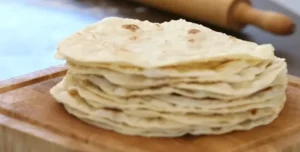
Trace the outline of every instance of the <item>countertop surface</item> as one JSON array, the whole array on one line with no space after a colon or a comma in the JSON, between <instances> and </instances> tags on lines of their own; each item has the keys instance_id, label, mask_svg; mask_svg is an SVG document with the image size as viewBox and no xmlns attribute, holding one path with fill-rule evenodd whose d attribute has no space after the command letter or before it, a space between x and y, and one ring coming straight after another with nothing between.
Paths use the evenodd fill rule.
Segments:
<instances>
[{"instance_id":1,"label":"countertop surface","mask_svg":"<svg viewBox=\"0 0 300 152\"><path fill-rule=\"evenodd\" d=\"M300 6L300 1L298 0L270 0L277 3L284 7L288 8L289 10L294 12L298 14L299 16L300 14L300 8L299 10Z\"/></svg>"},{"instance_id":2,"label":"countertop surface","mask_svg":"<svg viewBox=\"0 0 300 152\"><path fill-rule=\"evenodd\" d=\"M93 1L85 0L13 0L9 1L5 0L0 0L0 19L1 17L0 31L2 35L0 38L0 80L7 79L63 63L54 59L53 56L55 50L56 44L67 36L73 33L87 25L108 16L117 16L135 18L158 22L167 21L171 19L177 19L181 17L154 9L143 6L139 4L123 0L95 0ZM289 72L290 74L300 76L300 32L297 30L293 35L287 36L276 36L258 29L254 27L250 26L246 28L240 33L234 33L210 25L204 24L215 30L227 33L238 37L256 42L260 44L265 43L272 43L276 49L276 55L287 59ZM295 11L295 5L300 3L295 1L293 5L282 5L282 0L272 0L278 1L278 5L268 0L252 0L255 8L266 9L283 12L293 18L296 23L296 29L300 28L300 12Z\"/></svg>"}]
</instances>

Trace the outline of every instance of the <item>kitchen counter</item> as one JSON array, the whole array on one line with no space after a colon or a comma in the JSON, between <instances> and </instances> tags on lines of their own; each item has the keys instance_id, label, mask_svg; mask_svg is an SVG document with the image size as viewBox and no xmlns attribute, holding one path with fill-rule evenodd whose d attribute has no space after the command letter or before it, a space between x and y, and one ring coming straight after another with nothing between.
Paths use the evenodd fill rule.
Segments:
<instances>
[{"instance_id":1,"label":"kitchen counter","mask_svg":"<svg viewBox=\"0 0 300 152\"><path fill-rule=\"evenodd\" d=\"M181 17L143 6L139 4L123 0L96 0L92 1L84 0L14 0L9 1L0 0L0 17L2 20L0 26L0 31L2 35L0 38L0 80L7 79L59 64L63 63L54 59L53 55L57 43L64 38L82 28L88 24L95 22L107 16L117 16L135 18L143 20L148 20L158 22L167 21L171 19L177 19ZM213 29L231 34L240 38L250 40L259 43L272 43L276 49L276 55L287 59L289 72L290 74L300 76L300 34L299 30L291 36L275 36L250 26L246 28L240 33L235 33L209 25L205 24ZM296 29L299 29L300 23L300 16L287 9L289 7L283 7L270 1L253 0L254 6L261 9L268 9L286 13L297 23Z\"/></svg>"}]
</instances>

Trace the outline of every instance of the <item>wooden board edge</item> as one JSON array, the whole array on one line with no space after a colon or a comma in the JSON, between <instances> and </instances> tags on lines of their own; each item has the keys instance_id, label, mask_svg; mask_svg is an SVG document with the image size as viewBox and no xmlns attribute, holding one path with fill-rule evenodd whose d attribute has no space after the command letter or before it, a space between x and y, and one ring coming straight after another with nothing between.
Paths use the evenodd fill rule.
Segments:
<instances>
[{"instance_id":1,"label":"wooden board edge","mask_svg":"<svg viewBox=\"0 0 300 152\"><path fill-rule=\"evenodd\" d=\"M0 114L0 151L2 150L3 152L8 151L13 152L17 152L21 150L26 152L33 147L36 146L36 148L40 147L42 145L35 145L38 144L43 144L43 151L51 151L48 149L54 149L62 151L65 150L74 151L77 149L67 149L63 146L63 142L59 142L60 140L61 139L57 138L51 134L48 134L47 131L41 131L41 129L37 127L22 121L9 117ZM47 136L51 141L46 140L42 140L42 136ZM33 140L37 144L31 144L32 142L27 140ZM32 134L32 133L34 129L35 134ZM41 133L43 134L38 134Z\"/></svg>"},{"instance_id":2,"label":"wooden board edge","mask_svg":"<svg viewBox=\"0 0 300 152\"><path fill-rule=\"evenodd\" d=\"M295 76L291 75L288 75L289 85L290 85L300 88L300 77Z\"/></svg>"},{"instance_id":3,"label":"wooden board edge","mask_svg":"<svg viewBox=\"0 0 300 152\"><path fill-rule=\"evenodd\" d=\"M33 84L41 82L47 80L55 78L62 76L66 74L67 69L65 65L57 65L59 66L54 66L41 70L37 71L27 74L13 78L5 80L0 81L0 93L2 93L16 89L22 87Z\"/></svg>"},{"instance_id":4,"label":"wooden board edge","mask_svg":"<svg viewBox=\"0 0 300 152\"><path fill-rule=\"evenodd\" d=\"M263 143L260 145L255 146L257 147L250 147L253 149L245 151L246 152L270 152L268 151L275 152L299 152L300 144L300 134L295 131L300 129L293 128L287 132L283 133L285 134L280 135L280 138L269 138L269 142L271 142L271 144L269 143ZM284 146L276 146L278 145L286 145ZM292 141L294 142L289 142Z\"/></svg>"},{"instance_id":5,"label":"wooden board edge","mask_svg":"<svg viewBox=\"0 0 300 152\"><path fill-rule=\"evenodd\" d=\"M79 142L76 138L72 138L67 136L62 136L53 132L50 130L46 128L44 128L40 126L36 126L26 122L4 115L0 113L0 130L2 126L6 129L8 129L16 134L23 134L23 139L26 138L37 138L42 141L47 142L52 146L55 146L55 148L73 151L83 151L81 150L92 152L103 152L107 150L108 149L101 149L91 144L80 141ZM43 151L44 151L48 152L45 146ZM47 147L49 148L53 148L54 147ZM45 137L47 137L46 139L45 141ZM31 145L27 145L25 146L29 146Z\"/></svg>"}]
</instances>

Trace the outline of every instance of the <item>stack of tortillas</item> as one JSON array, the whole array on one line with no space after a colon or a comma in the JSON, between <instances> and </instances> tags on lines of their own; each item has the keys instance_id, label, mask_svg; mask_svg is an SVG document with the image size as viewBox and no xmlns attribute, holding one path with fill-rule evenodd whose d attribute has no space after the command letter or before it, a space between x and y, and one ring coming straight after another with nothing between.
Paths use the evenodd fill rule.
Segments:
<instances>
[{"instance_id":1,"label":"stack of tortillas","mask_svg":"<svg viewBox=\"0 0 300 152\"><path fill-rule=\"evenodd\" d=\"M212 30L203 26L182 20L176 20L159 24L139 20L110 17L89 26L60 43L57 49L57 57L67 61L68 73L61 82L51 89L51 93L57 101L63 104L68 112L88 123L110 130L129 135L168 137L181 136L187 134L197 135L204 134L220 134L238 130L246 130L271 123L279 114L284 105L286 99L285 90L287 83L287 70L285 60L274 56L274 49L271 44L260 45L235 38Z\"/></svg>"}]
</instances>

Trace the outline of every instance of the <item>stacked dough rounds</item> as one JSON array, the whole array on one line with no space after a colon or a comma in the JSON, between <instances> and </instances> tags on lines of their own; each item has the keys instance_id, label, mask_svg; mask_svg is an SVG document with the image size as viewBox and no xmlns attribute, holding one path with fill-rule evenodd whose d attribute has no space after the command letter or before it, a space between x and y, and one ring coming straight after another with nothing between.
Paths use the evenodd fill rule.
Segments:
<instances>
[{"instance_id":1,"label":"stacked dough rounds","mask_svg":"<svg viewBox=\"0 0 300 152\"><path fill-rule=\"evenodd\" d=\"M285 90L287 83L286 75L287 71L285 60L274 56L274 48L270 44L261 45L241 40L212 30L203 26L182 20L177 20L159 24L131 19L126 19L111 17L89 26L60 43L57 50L57 57L67 61L68 73L61 82L51 89L51 93L57 101L63 104L68 112L86 122L99 127L125 134L132 135L164 137L173 137L188 134L196 135L211 134L220 134L238 130L246 130L272 122L279 114L284 105L286 99Z\"/></svg>"}]
</instances>

